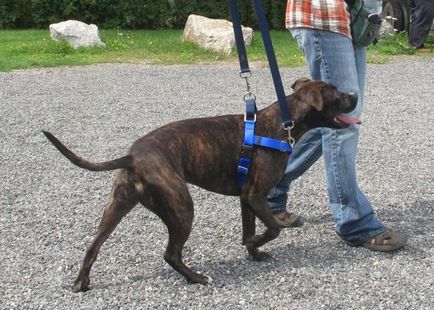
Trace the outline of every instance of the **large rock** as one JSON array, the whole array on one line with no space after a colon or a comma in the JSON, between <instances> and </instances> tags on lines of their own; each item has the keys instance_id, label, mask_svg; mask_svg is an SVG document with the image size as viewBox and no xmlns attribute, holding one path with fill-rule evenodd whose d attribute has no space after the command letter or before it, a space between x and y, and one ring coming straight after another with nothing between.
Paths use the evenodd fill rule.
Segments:
<instances>
[{"instance_id":1,"label":"large rock","mask_svg":"<svg viewBox=\"0 0 434 310\"><path fill-rule=\"evenodd\" d=\"M396 35L396 32L393 26L385 19L383 19L382 24L379 31L378 38L381 39Z\"/></svg>"},{"instance_id":2,"label":"large rock","mask_svg":"<svg viewBox=\"0 0 434 310\"><path fill-rule=\"evenodd\" d=\"M54 41L66 41L69 45L75 49L81 47L105 47L105 44L101 40L99 36L98 28L96 25L92 24L89 25L80 21L72 20L68 20L60 23L52 24L49 26L51 37Z\"/></svg>"},{"instance_id":3,"label":"large rock","mask_svg":"<svg viewBox=\"0 0 434 310\"><path fill-rule=\"evenodd\" d=\"M196 15L190 15L187 20L183 34L183 40L198 44L200 47L226 54L230 54L235 45L235 40L232 23L226 20L220 19L212 19ZM243 26L242 29L244 40L247 47L251 44L253 36L253 29L248 27Z\"/></svg>"}]
</instances>

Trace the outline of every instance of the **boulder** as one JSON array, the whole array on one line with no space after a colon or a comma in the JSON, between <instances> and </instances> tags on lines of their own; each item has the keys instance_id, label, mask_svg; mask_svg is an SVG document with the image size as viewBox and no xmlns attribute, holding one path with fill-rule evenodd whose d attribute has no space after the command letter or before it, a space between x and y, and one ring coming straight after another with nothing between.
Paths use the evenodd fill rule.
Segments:
<instances>
[{"instance_id":1,"label":"boulder","mask_svg":"<svg viewBox=\"0 0 434 310\"><path fill-rule=\"evenodd\" d=\"M379 31L378 38L380 40L387 37L396 35L396 32L393 26L389 23L387 19L383 19L382 24Z\"/></svg>"},{"instance_id":2,"label":"boulder","mask_svg":"<svg viewBox=\"0 0 434 310\"><path fill-rule=\"evenodd\" d=\"M192 14L188 17L183 34L183 39L186 41L196 43L202 48L212 50L229 55L235 46L235 40L232 23L226 20L220 19L212 19ZM246 46L251 44L253 36L253 29L251 28L242 26L243 35Z\"/></svg>"},{"instance_id":3,"label":"boulder","mask_svg":"<svg viewBox=\"0 0 434 310\"><path fill-rule=\"evenodd\" d=\"M98 28L96 25L92 24L89 25L80 21L72 20L68 20L60 23L52 24L49 27L52 40L57 41L64 41L69 44L72 48L76 49L80 47L105 47L105 44L101 40L99 36Z\"/></svg>"}]
</instances>

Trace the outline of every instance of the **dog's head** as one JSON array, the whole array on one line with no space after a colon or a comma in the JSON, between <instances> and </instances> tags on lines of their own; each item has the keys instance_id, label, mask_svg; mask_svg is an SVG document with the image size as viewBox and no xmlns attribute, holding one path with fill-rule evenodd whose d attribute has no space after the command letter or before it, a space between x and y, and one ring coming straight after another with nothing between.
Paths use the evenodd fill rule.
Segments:
<instances>
[{"instance_id":1,"label":"dog's head","mask_svg":"<svg viewBox=\"0 0 434 310\"><path fill-rule=\"evenodd\" d=\"M357 94L353 93L346 93L337 91L336 87L330 85L324 82L307 79L298 79L292 86L296 100L293 109L293 118L304 122L313 127L345 128L353 124L360 124L360 120L342 114L351 112L356 107L358 98Z\"/></svg>"}]
</instances>

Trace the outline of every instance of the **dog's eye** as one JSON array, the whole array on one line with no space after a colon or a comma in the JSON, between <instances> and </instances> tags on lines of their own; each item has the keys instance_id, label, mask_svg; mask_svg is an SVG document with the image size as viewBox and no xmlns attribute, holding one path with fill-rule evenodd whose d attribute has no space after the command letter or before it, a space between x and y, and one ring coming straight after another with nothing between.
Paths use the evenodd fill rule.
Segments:
<instances>
[{"instance_id":1,"label":"dog's eye","mask_svg":"<svg viewBox=\"0 0 434 310\"><path fill-rule=\"evenodd\" d=\"M321 91L322 96L325 97L330 98L328 99L333 100L337 97L339 97L339 95L336 88L332 86L330 86L328 87L322 88Z\"/></svg>"}]
</instances>

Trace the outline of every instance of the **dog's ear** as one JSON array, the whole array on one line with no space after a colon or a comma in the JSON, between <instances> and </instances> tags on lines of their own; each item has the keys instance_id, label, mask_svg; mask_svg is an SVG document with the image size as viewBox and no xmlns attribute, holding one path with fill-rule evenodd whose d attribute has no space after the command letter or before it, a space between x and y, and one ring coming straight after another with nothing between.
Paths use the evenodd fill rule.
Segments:
<instances>
[{"instance_id":1,"label":"dog's ear","mask_svg":"<svg viewBox=\"0 0 434 310\"><path fill-rule=\"evenodd\" d=\"M306 78L301 78L297 80L291 85L291 87L294 91L295 92L302 87L305 83L310 81L310 79Z\"/></svg>"},{"instance_id":2,"label":"dog's ear","mask_svg":"<svg viewBox=\"0 0 434 310\"><path fill-rule=\"evenodd\" d=\"M308 91L305 99L309 106L313 107L317 110L320 111L322 110L324 105L322 95L320 91L321 90L315 89Z\"/></svg>"}]
</instances>

